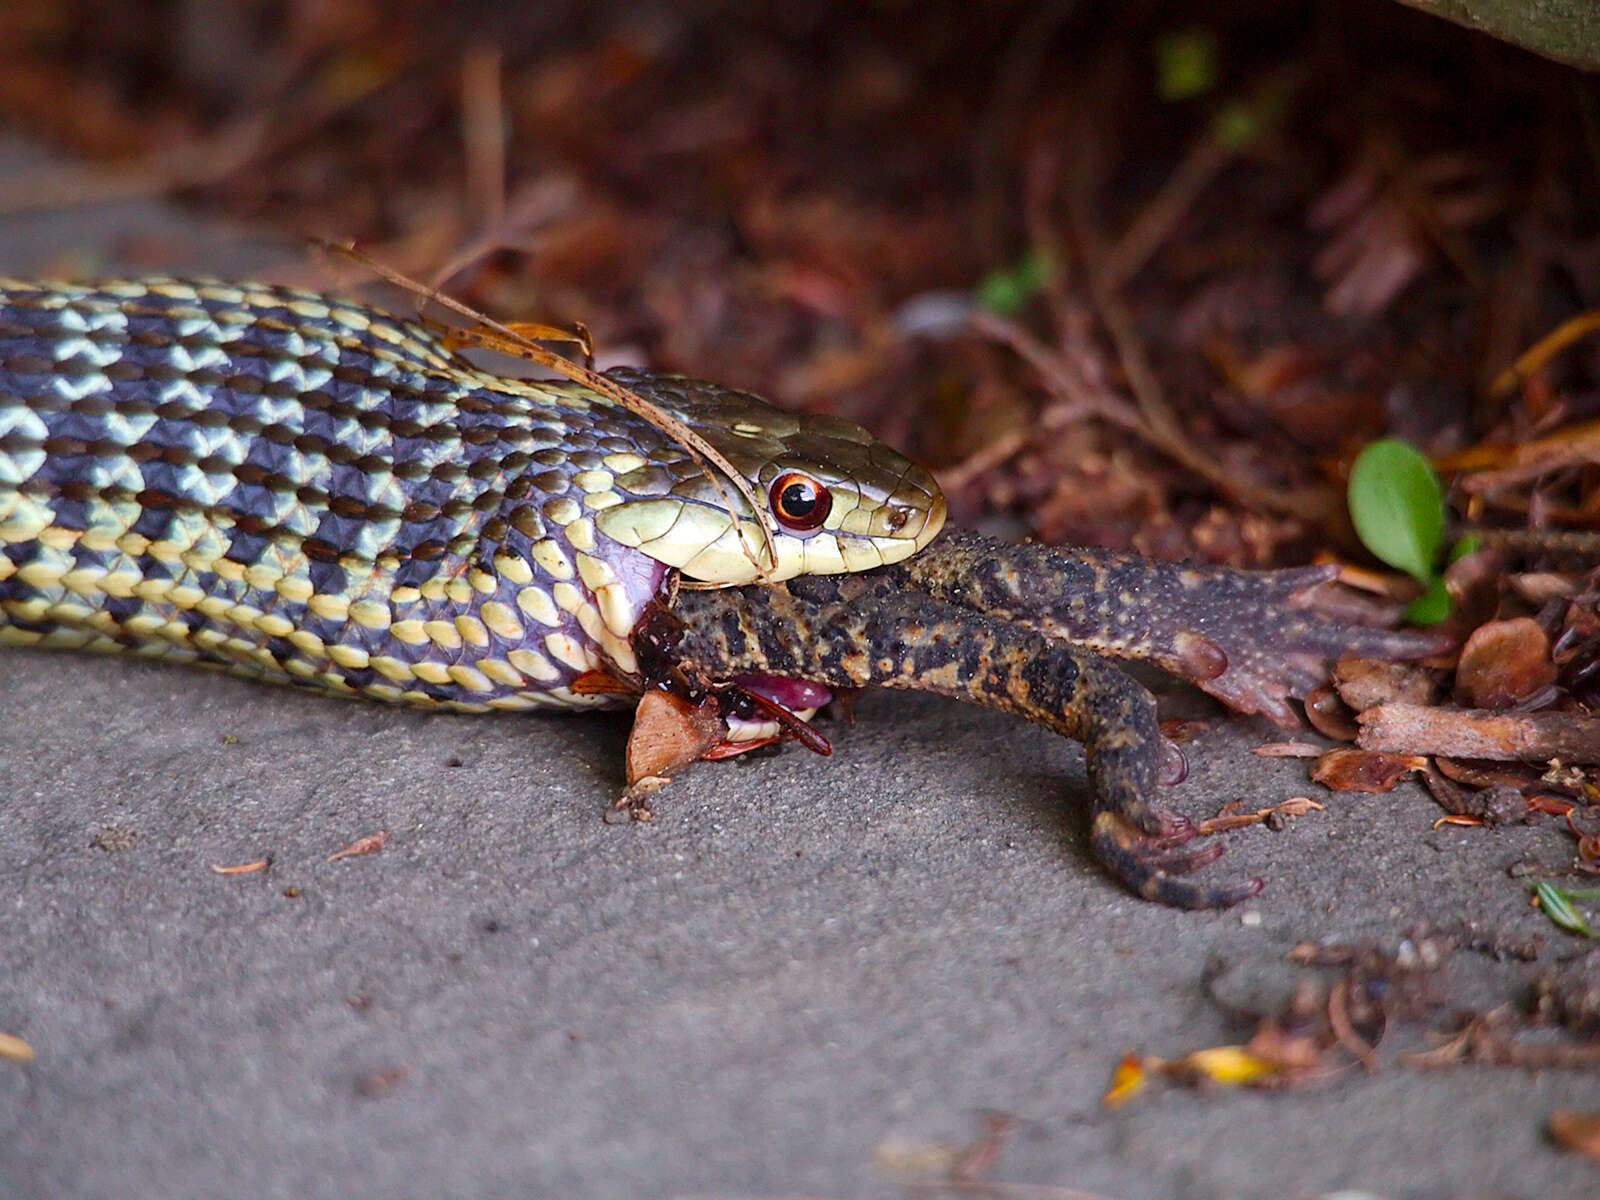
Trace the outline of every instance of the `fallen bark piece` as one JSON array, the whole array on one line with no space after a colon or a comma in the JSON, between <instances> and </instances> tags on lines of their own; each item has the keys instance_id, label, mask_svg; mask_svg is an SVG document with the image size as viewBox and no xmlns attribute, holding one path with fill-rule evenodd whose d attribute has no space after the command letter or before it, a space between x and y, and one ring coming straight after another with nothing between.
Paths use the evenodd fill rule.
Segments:
<instances>
[{"instance_id":1,"label":"fallen bark piece","mask_svg":"<svg viewBox=\"0 0 1600 1200\"><path fill-rule=\"evenodd\" d=\"M1600 718L1581 714L1547 712L1511 714L1472 710L1452 710L1404 704L1384 704L1358 715L1357 745L1363 749L1396 753L1533 762L1559 759L1566 763L1600 763Z\"/></svg>"}]
</instances>

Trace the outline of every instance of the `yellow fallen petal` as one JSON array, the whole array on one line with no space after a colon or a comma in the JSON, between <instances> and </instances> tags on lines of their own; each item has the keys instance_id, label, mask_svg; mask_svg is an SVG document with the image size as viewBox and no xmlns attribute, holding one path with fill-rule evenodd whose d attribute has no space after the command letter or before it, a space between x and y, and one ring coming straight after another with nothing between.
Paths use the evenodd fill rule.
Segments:
<instances>
[{"instance_id":1,"label":"yellow fallen petal","mask_svg":"<svg viewBox=\"0 0 1600 1200\"><path fill-rule=\"evenodd\" d=\"M1115 1068L1111 1085L1102 1098L1102 1107L1114 1108L1123 1104L1144 1089L1148 1082L1148 1074L1144 1060L1134 1054L1127 1054Z\"/></svg>"},{"instance_id":2,"label":"yellow fallen petal","mask_svg":"<svg viewBox=\"0 0 1600 1200\"><path fill-rule=\"evenodd\" d=\"M0 1032L0 1058L8 1059L18 1062L28 1062L33 1060L34 1052L30 1044L20 1037L10 1034Z\"/></svg>"},{"instance_id":3,"label":"yellow fallen petal","mask_svg":"<svg viewBox=\"0 0 1600 1200\"><path fill-rule=\"evenodd\" d=\"M1248 1085L1278 1072L1281 1068L1276 1064L1251 1053L1243 1046L1220 1046L1193 1052L1177 1062L1178 1067L1199 1073L1214 1083L1224 1086Z\"/></svg>"}]
</instances>

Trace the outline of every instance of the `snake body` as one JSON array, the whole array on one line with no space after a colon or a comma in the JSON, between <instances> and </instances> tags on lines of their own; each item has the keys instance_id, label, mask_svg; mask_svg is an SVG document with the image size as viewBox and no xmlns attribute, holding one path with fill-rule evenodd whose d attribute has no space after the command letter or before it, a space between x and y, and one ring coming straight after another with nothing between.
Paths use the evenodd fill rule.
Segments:
<instances>
[{"instance_id":1,"label":"snake body","mask_svg":"<svg viewBox=\"0 0 1600 1200\"><path fill-rule=\"evenodd\" d=\"M479 370L452 353L432 329L297 289L143 279L81 286L0 281L0 644L115 650L216 663L253 675L387 700L470 710L611 705L617 697L572 687L589 671L626 679L637 670L629 635L671 568L697 579L736 583L752 579L753 514L734 490L714 485L691 455L653 424L579 384L511 380ZM945 506L928 474L846 421L793 418L746 394L676 377L624 371L612 375L707 438L759 490L799 471L828 489L827 521L817 529L777 529L768 578L878 566L916 551L939 530ZM748 526L735 530L730 503Z\"/></svg>"},{"instance_id":2,"label":"snake body","mask_svg":"<svg viewBox=\"0 0 1600 1200\"><path fill-rule=\"evenodd\" d=\"M1302 694L1334 654L1419 655L1435 642L1352 623L1315 600L1326 570L1249 573L1162 563L1096 551L1001 545L970 534L938 539L946 506L930 474L844 420L785 415L750 395L679 377L624 370L609 375L703 437L771 512L758 513L661 427L584 384L506 379L461 359L438 330L338 299L286 288L153 279L84 285L0 281L0 645L116 651L222 666L247 675L391 701L462 710L593 707L639 700L683 710L689 732L651 760L674 765L720 755L800 724L834 689L879 686L925 690L1012 712L1085 744L1093 794L1092 846L1111 872L1146 897L1191 908L1231 904L1259 890L1260 880L1206 887L1179 878L1221 850L1187 844L1194 828L1158 801L1164 751L1150 695L1100 656L1148 659L1241 709L1293 721L1285 696ZM770 527L771 562L751 553L757 519ZM677 593L679 576L726 586Z\"/></svg>"}]
</instances>

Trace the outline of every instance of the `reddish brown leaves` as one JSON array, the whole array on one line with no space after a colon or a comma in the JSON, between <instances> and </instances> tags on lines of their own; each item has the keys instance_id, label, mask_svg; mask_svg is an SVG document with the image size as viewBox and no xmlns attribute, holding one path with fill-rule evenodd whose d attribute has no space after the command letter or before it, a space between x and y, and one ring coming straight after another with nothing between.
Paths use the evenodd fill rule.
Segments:
<instances>
[{"instance_id":1,"label":"reddish brown leaves","mask_svg":"<svg viewBox=\"0 0 1600 1200\"><path fill-rule=\"evenodd\" d=\"M1456 697L1463 706L1471 708L1501 709L1513 707L1535 699L1555 682L1558 670L1552 660L1549 641L1541 627L1529 617L1487 622L1472 633L1462 650L1456 676Z\"/></svg>"},{"instance_id":2,"label":"reddish brown leaves","mask_svg":"<svg viewBox=\"0 0 1600 1200\"><path fill-rule=\"evenodd\" d=\"M1409 774L1426 766L1426 760L1416 756L1337 748L1321 756L1310 777L1335 791L1379 793L1391 791L1398 782Z\"/></svg>"}]
</instances>

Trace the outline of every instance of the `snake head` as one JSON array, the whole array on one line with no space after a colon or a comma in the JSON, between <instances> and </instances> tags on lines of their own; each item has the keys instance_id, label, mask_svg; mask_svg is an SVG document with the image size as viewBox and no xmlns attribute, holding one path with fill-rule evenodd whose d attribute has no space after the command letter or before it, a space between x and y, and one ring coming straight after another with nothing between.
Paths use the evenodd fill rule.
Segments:
<instances>
[{"instance_id":1,"label":"snake head","mask_svg":"<svg viewBox=\"0 0 1600 1200\"><path fill-rule=\"evenodd\" d=\"M831 574L859 571L899 562L928 544L943 526L947 505L930 472L882 443L857 424L835 417L798 415L776 409L753 395L685 378L617 370L610 374L688 424L728 460L767 507L759 517L732 487L717 488L691 453L663 435L636 468L617 475L611 487L622 499L596 513L596 526L607 536L703 582L738 585L760 581L777 582L803 574ZM759 520L771 531L775 563L764 560Z\"/></svg>"}]
</instances>

